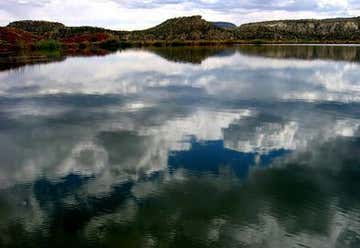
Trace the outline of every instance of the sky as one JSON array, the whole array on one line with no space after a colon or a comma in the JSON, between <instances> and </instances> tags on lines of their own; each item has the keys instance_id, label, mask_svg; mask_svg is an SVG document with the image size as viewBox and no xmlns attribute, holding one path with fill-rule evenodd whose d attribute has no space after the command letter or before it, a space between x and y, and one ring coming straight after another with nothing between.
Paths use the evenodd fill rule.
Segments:
<instances>
[{"instance_id":1,"label":"sky","mask_svg":"<svg viewBox=\"0 0 360 248\"><path fill-rule=\"evenodd\" d=\"M56 21L72 26L88 25L123 30L133 30L147 28L156 25L169 18L182 16L201 15L208 21L227 21L232 22L238 25L243 23L279 19L323 18L334 17L360 16L360 0L225 0L146 0L142 1L138 0L0 0L0 26L7 25L10 21L29 19Z\"/></svg>"}]
</instances>

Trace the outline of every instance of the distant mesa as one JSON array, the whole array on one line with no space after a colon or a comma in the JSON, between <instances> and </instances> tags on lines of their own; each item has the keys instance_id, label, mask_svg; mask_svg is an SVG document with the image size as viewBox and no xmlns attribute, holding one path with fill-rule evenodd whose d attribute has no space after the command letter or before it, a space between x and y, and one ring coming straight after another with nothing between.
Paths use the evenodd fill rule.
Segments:
<instances>
[{"instance_id":1,"label":"distant mesa","mask_svg":"<svg viewBox=\"0 0 360 248\"><path fill-rule=\"evenodd\" d=\"M228 29L235 29L238 27L234 24L229 22L212 22L212 24L219 28Z\"/></svg>"}]
</instances>

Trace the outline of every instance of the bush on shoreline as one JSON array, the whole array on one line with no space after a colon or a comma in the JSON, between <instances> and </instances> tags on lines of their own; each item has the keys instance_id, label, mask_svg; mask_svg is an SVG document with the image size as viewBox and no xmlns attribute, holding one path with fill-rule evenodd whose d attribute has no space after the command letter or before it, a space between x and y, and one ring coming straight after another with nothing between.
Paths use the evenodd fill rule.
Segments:
<instances>
[{"instance_id":1,"label":"bush on shoreline","mask_svg":"<svg viewBox=\"0 0 360 248\"><path fill-rule=\"evenodd\" d=\"M61 46L60 42L59 42L55 40L41 40L37 42L36 42L34 46L35 49L38 50L44 50L49 51L60 50Z\"/></svg>"}]
</instances>

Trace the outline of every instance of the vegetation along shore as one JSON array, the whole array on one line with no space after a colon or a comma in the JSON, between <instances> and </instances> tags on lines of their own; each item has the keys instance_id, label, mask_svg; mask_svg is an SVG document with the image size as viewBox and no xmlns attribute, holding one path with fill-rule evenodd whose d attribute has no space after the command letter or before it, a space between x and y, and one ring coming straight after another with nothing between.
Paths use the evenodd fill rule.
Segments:
<instances>
[{"instance_id":1,"label":"vegetation along shore","mask_svg":"<svg viewBox=\"0 0 360 248\"><path fill-rule=\"evenodd\" d=\"M0 55L20 51L35 51L39 50L54 51L59 50L70 53L76 53L80 51L84 54L96 52L103 50L115 50L122 47L143 46L161 46L208 45L282 43L355 43L360 44L360 17L316 20L317 19L272 21L244 24L239 26L225 22L208 22L200 16L190 16L170 19L154 27L145 30L133 31L119 31L89 26L69 27L57 22L39 21L32 21L28 20L12 22L5 27L0 27Z\"/></svg>"}]
</instances>

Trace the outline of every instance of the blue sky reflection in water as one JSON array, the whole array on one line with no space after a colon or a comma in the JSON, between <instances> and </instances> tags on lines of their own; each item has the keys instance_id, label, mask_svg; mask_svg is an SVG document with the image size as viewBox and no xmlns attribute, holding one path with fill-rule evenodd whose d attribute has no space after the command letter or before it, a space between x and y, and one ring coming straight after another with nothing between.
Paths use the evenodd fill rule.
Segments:
<instances>
[{"instance_id":1,"label":"blue sky reflection in water","mask_svg":"<svg viewBox=\"0 0 360 248\"><path fill-rule=\"evenodd\" d=\"M72 246L87 247L296 247L358 247L360 243L360 152L360 107L360 47L302 46L241 46L230 48L162 48L127 50L101 57L68 57L52 63L21 66L13 65L1 66L0 79L0 247L46 247L50 244L54 247Z\"/></svg>"}]
</instances>

